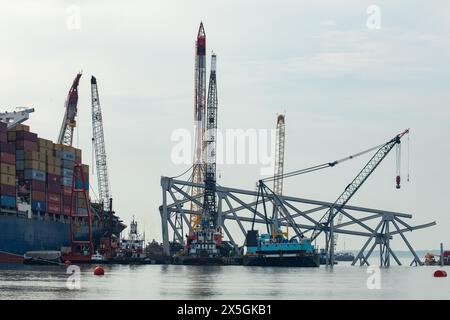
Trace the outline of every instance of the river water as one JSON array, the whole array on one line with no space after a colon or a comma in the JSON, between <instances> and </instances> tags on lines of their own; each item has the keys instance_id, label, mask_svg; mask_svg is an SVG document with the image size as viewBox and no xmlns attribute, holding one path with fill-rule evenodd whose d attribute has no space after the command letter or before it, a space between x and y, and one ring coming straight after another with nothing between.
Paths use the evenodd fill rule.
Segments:
<instances>
[{"instance_id":1,"label":"river water","mask_svg":"<svg viewBox=\"0 0 450 320\"><path fill-rule=\"evenodd\" d=\"M318 268L272 268L229 266L198 266L152 265L131 266L123 265L105 265L105 276L93 276L93 266L87 265L81 266L80 272L73 275L67 274L67 266L45 266L0 265L0 299L450 299L450 278L434 278L433 273L439 267L419 267L393 266L388 269L369 269L365 267L352 267L348 263L342 262L332 269L322 266ZM450 267L443 268L450 274Z\"/></svg>"}]
</instances>

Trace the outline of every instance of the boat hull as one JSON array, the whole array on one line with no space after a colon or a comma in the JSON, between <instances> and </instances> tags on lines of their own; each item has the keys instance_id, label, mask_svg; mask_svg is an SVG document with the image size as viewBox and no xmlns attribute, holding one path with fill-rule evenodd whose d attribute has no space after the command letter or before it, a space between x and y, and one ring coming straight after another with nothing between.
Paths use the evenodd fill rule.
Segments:
<instances>
[{"instance_id":1,"label":"boat hull","mask_svg":"<svg viewBox=\"0 0 450 320\"><path fill-rule=\"evenodd\" d=\"M54 250L59 251L61 247L70 245L70 225L65 223L46 220L39 220L16 216L0 216L0 252L5 254L0 255L0 262L11 262L11 258L15 256L23 255L28 251L47 251ZM93 239L97 244L103 234L104 230L100 228L93 228ZM16 259L18 262L23 259Z\"/></svg>"},{"instance_id":2,"label":"boat hull","mask_svg":"<svg viewBox=\"0 0 450 320\"><path fill-rule=\"evenodd\" d=\"M265 255L267 254L256 254L258 255L246 256L243 257L243 266L252 266L275 267L320 267L320 262L319 255L315 254L293 254L289 255L275 254Z\"/></svg>"}]
</instances>

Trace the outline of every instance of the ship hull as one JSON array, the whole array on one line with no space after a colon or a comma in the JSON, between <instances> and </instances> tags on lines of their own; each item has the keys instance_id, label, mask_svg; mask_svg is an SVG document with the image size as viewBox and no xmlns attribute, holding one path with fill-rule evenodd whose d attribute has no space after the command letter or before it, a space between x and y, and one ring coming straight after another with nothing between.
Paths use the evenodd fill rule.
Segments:
<instances>
[{"instance_id":1,"label":"ship hull","mask_svg":"<svg viewBox=\"0 0 450 320\"><path fill-rule=\"evenodd\" d=\"M260 254L249 256L243 256L243 266L252 266L275 267L320 267L319 255L315 254L308 254L303 254Z\"/></svg>"},{"instance_id":2,"label":"ship hull","mask_svg":"<svg viewBox=\"0 0 450 320\"><path fill-rule=\"evenodd\" d=\"M29 219L24 217L12 216L0 216L0 250L3 254L0 257L0 262L11 262L13 255L19 256L24 254L28 251L44 251L55 250L59 251L64 246L70 246L70 224L52 221L44 220ZM93 241L98 243L103 233L103 229L93 228ZM84 237L82 234L80 237Z\"/></svg>"}]
</instances>

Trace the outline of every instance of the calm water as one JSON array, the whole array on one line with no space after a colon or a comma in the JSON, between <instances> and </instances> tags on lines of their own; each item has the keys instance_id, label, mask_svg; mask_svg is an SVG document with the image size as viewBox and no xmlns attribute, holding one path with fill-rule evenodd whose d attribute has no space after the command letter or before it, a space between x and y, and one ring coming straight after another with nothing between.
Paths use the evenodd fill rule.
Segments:
<instances>
[{"instance_id":1,"label":"calm water","mask_svg":"<svg viewBox=\"0 0 450 320\"><path fill-rule=\"evenodd\" d=\"M0 265L0 299L306 299L450 299L450 278L433 278L432 274L438 267L394 267L380 270L380 289L368 290L367 285L368 274L366 267L352 267L342 262L332 270L322 267L314 269L288 268L267 268L234 266L218 267L214 266L208 267L160 265L126 266L105 266L105 276L93 276L93 266L83 266L81 270L81 290L69 290L66 285L68 275L65 267ZM444 267L449 274L450 267Z\"/></svg>"}]
</instances>

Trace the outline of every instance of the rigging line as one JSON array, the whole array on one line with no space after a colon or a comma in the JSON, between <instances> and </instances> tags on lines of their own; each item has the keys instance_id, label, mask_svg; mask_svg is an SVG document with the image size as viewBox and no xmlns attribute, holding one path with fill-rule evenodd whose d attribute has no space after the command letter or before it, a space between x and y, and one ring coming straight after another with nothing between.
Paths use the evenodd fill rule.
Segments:
<instances>
[{"instance_id":1,"label":"rigging line","mask_svg":"<svg viewBox=\"0 0 450 320\"><path fill-rule=\"evenodd\" d=\"M173 179L178 178L184 175L185 174L195 166L193 165L192 164L189 168L180 174L176 176L170 177L169 178Z\"/></svg>"},{"instance_id":2,"label":"rigging line","mask_svg":"<svg viewBox=\"0 0 450 320\"><path fill-rule=\"evenodd\" d=\"M362 151L332 162L322 164L290 172L279 175L266 178L261 181L267 182L272 181L276 179L288 178L294 176L319 170L331 167L333 167L338 164L355 158L375 150L379 149L387 144L388 143L384 143L384 144L379 145Z\"/></svg>"},{"instance_id":3,"label":"rigging line","mask_svg":"<svg viewBox=\"0 0 450 320\"><path fill-rule=\"evenodd\" d=\"M411 181L410 180L410 134L408 134L407 141L407 182Z\"/></svg>"}]
</instances>

